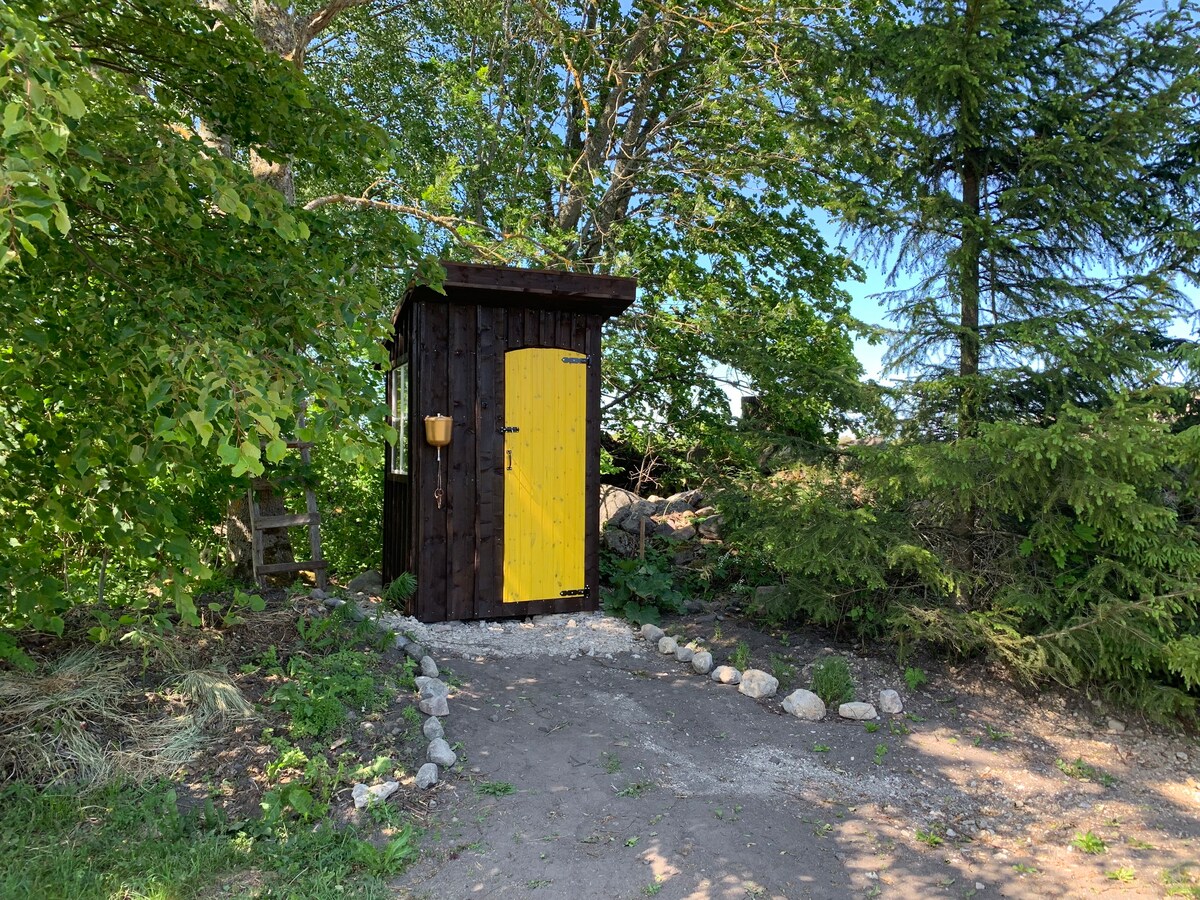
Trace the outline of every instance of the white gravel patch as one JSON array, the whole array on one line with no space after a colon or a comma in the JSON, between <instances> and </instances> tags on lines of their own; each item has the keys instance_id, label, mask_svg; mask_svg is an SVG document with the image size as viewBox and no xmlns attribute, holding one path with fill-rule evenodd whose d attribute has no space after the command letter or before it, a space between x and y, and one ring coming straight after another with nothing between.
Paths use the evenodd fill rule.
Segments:
<instances>
[{"instance_id":1,"label":"white gravel patch","mask_svg":"<svg viewBox=\"0 0 1200 900\"><path fill-rule=\"evenodd\" d=\"M616 654L632 652L634 648L634 634L628 622L598 613L538 615L526 620L422 623L412 617L381 615L378 620L380 626L397 633L407 634L425 647L444 655L463 657L573 657L583 655L609 658Z\"/></svg>"}]
</instances>

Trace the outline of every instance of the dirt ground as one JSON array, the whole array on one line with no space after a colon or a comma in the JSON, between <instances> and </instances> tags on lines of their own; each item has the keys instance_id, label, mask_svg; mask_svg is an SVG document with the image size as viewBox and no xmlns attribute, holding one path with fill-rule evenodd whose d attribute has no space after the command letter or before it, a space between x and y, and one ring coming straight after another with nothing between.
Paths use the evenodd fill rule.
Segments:
<instances>
[{"instance_id":1,"label":"dirt ground","mask_svg":"<svg viewBox=\"0 0 1200 900\"><path fill-rule=\"evenodd\" d=\"M1194 738L1130 723L1124 731L1084 697L1048 693L1028 697L979 667L926 669L930 683L912 692L891 661L864 658L803 635L767 635L708 614L670 623L668 633L706 638L719 665L745 639L759 668L795 668L774 700L754 701L639 642L632 653L565 658L535 657L442 659L460 685L447 724L448 740L462 744L462 768L433 790L421 862L395 882L397 896L415 900L483 897L584 898L1024 897L1163 896L1171 891L1200 897L1200 746ZM808 686L808 664L834 650L846 656L856 674L860 698L874 701L880 688L896 688L905 699L905 714L877 719L877 729L831 716L818 723L801 722L779 710L785 689ZM1103 852L1088 855L1070 844L1089 832L1103 843ZM1059 760L1070 770L1077 759L1092 767L1088 781L1061 772Z\"/></svg>"}]
</instances>

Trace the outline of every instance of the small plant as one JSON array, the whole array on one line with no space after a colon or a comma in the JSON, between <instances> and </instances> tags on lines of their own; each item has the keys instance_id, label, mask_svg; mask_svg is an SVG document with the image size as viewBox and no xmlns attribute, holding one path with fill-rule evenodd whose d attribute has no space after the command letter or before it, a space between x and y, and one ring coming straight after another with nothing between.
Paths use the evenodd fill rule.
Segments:
<instances>
[{"instance_id":1,"label":"small plant","mask_svg":"<svg viewBox=\"0 0 1200 900\"><path fill-rule=\"evenodd\" d=\"M1090 831L1084 833L1077 832L1075 836L1071 842L1071 846L1084 853L1091 855L1096 855L1106 853L1107 847L1103 839Z\"/></svg>"},{"instance_id":2,"label":"small plant","mask_svg":"<svg viewBox=\"0 0 1200 900\"><path fill-rule=\"evenodd\" d=\"M658 894L662 890L663 882L655 881L643 887L642 893L648 896L653 896Z\"/></svg>"},{"instance_id":3,"label":"small plant","mask_svg":"<svg viewBox=\"0 0 1200 900\"><path fill-rule=\"evenodd\" d=\"M631 848L636 846L640 839L639 836L636 835L629 838L625 841L625 846Z\"/></svg>"},{"instance_id":4,"label":"small plant","mask_svg":"<svg viewBox=\"0 0 1200 900\"><path fill-rule=\"evenodd\" d=\"M415 575L409 572L403 572L392 581L384 593L383 600L390 608L400 610L405 609L408 602L416 592L418 583Z\"/></svg>"},{"instance_id":5,"label":"small plant","mask_svg":"<svg viewBox=\"0 0 1200 900\"><path fill-rule=\"evenodd\" d=\"M617 796L633 798L639 798L648 791L654 788L653 782L647 781L630 782L626 787L616 791Z\"/></svg>"},{"instance_id":6,"label":"small plant","mask_svg":"<svg viewBox=\"0 0 1200 900\"><path fill-rule=\"evenodd\" d=\"M1166 890L1166 896L1173 897L1178 896L1196 898L1200 898L1200 885L1191 874L1186 863L1163 871L1161 877L1162 882Z\"/></svg>"},{"instance_id":7,"label":"small plant","mask_svg":"<svg viewBox=\"0 0 1200 900\"><path fill-rule=\"evenodd\" d=\"M720 641L723 635L723 631L721 623L714 624L711 640L714 644Z\"/></svg>"},{"instance_id":8,"label":"small plant","mask_svg":"<svg viewBox=\"0 0 1200 900\"><path fill-rule=\"evenodd\" d=\"M842 703L853 701L855 694L855 683L846 660L840 656L831 656L819 661L813 668L811 690L821 698L827 706L836 706Z\"/></svg>"},{"instance_id":9,"label":"small plant","mask_svg":"<svg viewBox=\"0 0 1200 900\"><path fill-rule=\"evenodd\" d=\"M928 678L922 669L913 667L906 667L904 674L904 680L910 692L915 692L922 686L928 683Z\"/></svg>"},{"instance_id":10,"label":"small plant","mask_svg":"<svg viewBox=\"0 0 1200 900\"><path fill-rule=\"evenodd\" d=\"M482 796L499 797L511 795L515 792L515 788L511 783L505 782L482 782L475 785L474 789L475 793Z\"/></svg>"},{"instance_id":11,"label":"small plant","mask_svg":"<svg viewBox=\"0 0 1200 900\"><path fill-rule=\"evenodd\" d=\"M743 640L738 642L735 649L731 655L730 660L732 667L743 671L749 666L750 658L750 649L748 643Z\"/></svg>"},{"instance_id":12,"label":"small plant","mask_svg":"<svg viewBox=\"0 0 1200 900\"><path fill-rule=\"evenodd\" d=\"M771 673L781 685L788 684L795 675L795 667L787 657L781 654L771 653L770 660Z\"/></svg>"},{"instance_id":13,"label":"small plant","mask_svg":"<svg viewBox=\"0 0 1200 900\"><path fill-rule=\"evenodd\" d=\"M887 745L883 743L876 744L874 759L876 765L882 765L884 757L885 757L888 751Z\"/></svg>"},{"instance_id":14,"label":"small plant","mask_svg":"<svg viewBox=\"0 0 1200 900\"><path fill-rule=\"evenodd\" d=\"M879 729L880 726L879 723L871 722L867 722L864 727L867 733L876 733Z\"/></svg>"},{"instance_id":15,"label":"small plant","mask_svg":"<svg viewBox=\"0 0 1200 900\"><path fill-rule=\"evenodd\" d=\"M600 755L601 757L601 763L606 773L611 774L615 774L621 770L622 766L621 762L617 754L606 751L602 751Z\"/></svg>"},{"instance_id":16,"label":"small plant","mask_svg":"<svg viewBox=\"0 0 1200 900\"><path fill-rule=\"evenodd\" d=\"M1013 871L1020 875L1036 875L1040 874L1040 870L1033 866L1021 863L1013 865Z\"/></svg>"},{"instance_id":17,"label":"small plant","mask_svg":"<svg viewBox=\"0 0 1200 900\"><path fill-rule=\"evenodd\" d=\"M889 729L892 735L897 736L903 736L911 733L910 729L901 722L893 721L889 724Z\"/></svg>"},{"instance_id":18,"label":"small plant","mask_svg":"<svg viewBox=\"0 0 1200 900\"><path fill-rule=\"evenodd\" d=\"M818 743L813 745L813 752L821 753L825 753L830 752L831 747Z\"/></svg>"},{"instance_id":19,"label":"small plant","mask_svg":"<svg viewBox=\"0 0 1200 900\"><path fill-rule=\"evenodd\" d=\"M1014 735L1010 732L1000 731L992 728L989 724L985 723L985 728L987 736L991 741L996 742L1011 739Z\"/></svg>"},{"instance_id":20,"label":"small plant","mask_svg":"<svg viewBox=\"0 0 1200 900\"><path fill-rule=\"evenodd\" d=\"M1148 842L1138 839L1129 839L1126 844L1129 849L1140 850L1152 850L1156 849L1156 846Z\"/></svg>"},{"instance_id":21,"label":"small plant","mask_svg":"<svg viewBox=\"0 0 1200 900\"><path fill-rule=\"evenodd\" d=\"M1136 872L1132 867L1124 866L1108 872L1106 874L1107 879L1124 883L1132 883L1136 878Z\"/></svg>"},{"instance_id":22,"label":"small plant","mask_svg":"<svg viewBox=\"0 0 1200 900\"><path fill-rule=\"evenodd\" d=\"M1114 777L1100 769L1091 765L1079 758L1070 764L1060 758L1055 761L1055 766L1067 776L1082 781L1095 781L1106 787L1113 786L1117 782Z\"/></svg>"},{"instance_id":23,"label":"small plant","mask_svg":"<svg viewBox=\"0 0 1200 900\"><path fill-rule=\"evenodd\" d=\"M602 557L601 568L606 580L613 586L606 594L603 603L605 611L611 615L622 616L636 625L660 622L663 613L678 613L682 608L683 594L677 589L671 561L662 552L649 550L644 558L627 559L607 554Z\"/></svg>"},{"instance_id":24,"label":"small plant","mask_svg":"<svg viewBox=\"0 0 1200 900\"><path fill-rule=\"evenodd\" d=\"M932 826L928 829L918 829L915 835L917 839L931 848L935 848L939 846L943 843L943 839L938 832L937 826Z\"/></svg>"},{"instance_id":25,"label":"small plant","mask_svg":"<svg viewBox=\"0 0 1200 900\"><path fill-rule=\"evenodd\" d=\"M814 835L823 838L829 835L833 829L833 825L830 823L822 823L814 828Z\"/></svg>"}]
</instances>

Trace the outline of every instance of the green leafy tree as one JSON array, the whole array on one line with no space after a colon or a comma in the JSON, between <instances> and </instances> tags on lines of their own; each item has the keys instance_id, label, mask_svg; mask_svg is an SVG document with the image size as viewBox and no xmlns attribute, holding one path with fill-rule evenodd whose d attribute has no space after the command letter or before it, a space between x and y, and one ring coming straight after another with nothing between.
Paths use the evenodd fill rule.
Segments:
<instances>
[{"instance_id":1,"label":"green leafy tree","mask_svg":"<svg viewBox=\"0 0 1200 900\"><path fill-rule=\"evenodd\" d=\"M346 155L386 156L390 147L383 134L330 102L235 16L188 1L106 4L63 0L0 6L0 104L5 122L0 138L0 231L5 249L0 270L0 456L0 626L60 629L72 603L94 600L112 566L156 576L185 621L195 621L189 583L206 573L212 521L198 521L188 499L233 487L282 458L299 403L308 402L308 437L351 460L389 434L370 361L384 361L379 342L384 301L368 273L377 261L412 267L416 237L392 216L354 219L337 209L297 210L261 170L301 160L312 171L332 173Z\"/></svg>"},{"instance_id":2,"label":"green leafy tree","mask_svg":"<svg viewBox=\"0 0 1200 900\"><path fill-rule=\"evenodd\" d=\"M818 136L790 111L813 103L822 76L814 64L779 67L781 45L802 43L808 26L771 2L743 6L678 4L645 9L607 0L580 6L558 3L424 4L416 8L373 5L351 11L308 63L314 78L364 116L384 124L409 151L392 172L359 165L363 191L353 198L336 192L309 200L391 210L411 217L436 252L458 258L509 260L574 270L638 275L638 304L607 333L605 387L608 420L660 433L663 443L727 433L729 406L724 381L762 397L776 428L823 442L856 399L858 368L851 351L846 296L836 284L854 269L839 251L826 245L806 214L824 189L810 168Z\"/></svg>"}]
</instances>

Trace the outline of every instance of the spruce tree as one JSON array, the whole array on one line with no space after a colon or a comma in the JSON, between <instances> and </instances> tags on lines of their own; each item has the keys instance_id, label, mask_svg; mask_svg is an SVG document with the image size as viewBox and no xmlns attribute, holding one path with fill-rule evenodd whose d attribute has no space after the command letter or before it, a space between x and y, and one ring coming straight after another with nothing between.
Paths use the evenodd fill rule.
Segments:
<instances>
[{"instance_id":1,"label":"spruce tree","mask_svg":"<svg viewBox=\"0 0 1200 900\"><path fill-rule=\"evenodd\" d=\"M1196 279L1200 149L1196 103L1200 54L1196 8L1186 1L1155 12L1132 0L1110 6L1047 0L915 0L892 7L870 24L845 29L841 49L849 78L868 88L873 106L870 115L886 136L865 154L856 138L842 161L852 173L840 199L845 220L890 261L896 289L886 296L901 329L888 362L915 377L927 412L946 411L942 424L950 434L970 435L978 421L1028 416L1044 420L1065 402L1093 405L1115 390L1145 387L1175 368L1182 357L1180 342L1166 336L1172 322L1190 311L1185 282Z\"/></svg>"}]
</instances>

